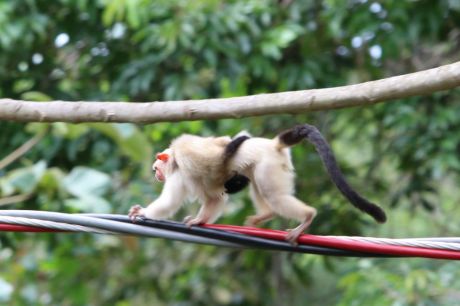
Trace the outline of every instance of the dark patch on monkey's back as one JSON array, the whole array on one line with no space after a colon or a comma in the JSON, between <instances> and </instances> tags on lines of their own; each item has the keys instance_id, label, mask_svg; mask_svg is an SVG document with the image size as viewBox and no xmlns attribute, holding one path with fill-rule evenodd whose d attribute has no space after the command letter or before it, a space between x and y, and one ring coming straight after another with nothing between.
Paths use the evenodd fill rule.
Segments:
<instances>
[{"instance_id":1,"label":"dark patch on monkey's back","mask_svg":"<svg viewBox=\"0 0 460 306\"><path fill-rule=\"evenodd\" d=\"M224 154L224 162L226 162L232 157L235 155L242 143L250 138L249 136L243 135L244 136L240 136L234 139L225 147Z\"/></svg>"},{"instance_id":2,"label":"dark patch on monkey's back","mask_svg":"<svg viewBox=\"0 0 460 306\"><path fill-rule=\"evenodd\" d=\"M247 177L237 173L236 173L224 183L225 191L226 193L231 194L236 193L246 188L250 181ZM234 139L225 147L223 159L224 165L227 166L229 159L235 155L242 144L251 137L244 135L238 137Z\"/></svg>"}]
</instances>

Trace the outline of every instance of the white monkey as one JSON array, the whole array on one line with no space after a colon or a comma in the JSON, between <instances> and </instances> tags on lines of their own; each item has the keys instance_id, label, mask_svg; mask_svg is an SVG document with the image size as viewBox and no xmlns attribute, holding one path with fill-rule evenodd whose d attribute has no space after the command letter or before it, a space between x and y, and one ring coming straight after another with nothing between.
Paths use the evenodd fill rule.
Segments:
<instances>
[{"instance_id":1,"label":"white monkey","mask_svg":"<svg viewBox=\"0 0 460 306\"><path fill-rule=\"evenodd\" d=\"M301 224L289 232L285 239L293 243L308 228L316 214L316 209L307 205L294 196L294 170L291 160L289 147L305 139L314 145L322 160L332 180L348 200L356 207L369 214L379 222L386 222L386 216L381 208L363 198L347 183L338 166L330 147L317 129L313 126L305 124L297 126L280 134L273 139L261 138L251 138L247 135L238 135L233 140L229 137L202 137L190 135L183 135L174 140L169 148L158 154L153 166L156 178L165 183L161 196L145 208L135 204L129 211L130 218L134 221L137 215L152 219L164 219L174 214L186 199L192 200L197 199L202 205L196 218L188 217L183 221L189 226L214 222L219 216L228 197L227 193L237 192L250 182L250 195L256 209L256 214L247 218L246 225L255 226L278 215L290 219L298 220Z\"/></svg>"}]
</instances>

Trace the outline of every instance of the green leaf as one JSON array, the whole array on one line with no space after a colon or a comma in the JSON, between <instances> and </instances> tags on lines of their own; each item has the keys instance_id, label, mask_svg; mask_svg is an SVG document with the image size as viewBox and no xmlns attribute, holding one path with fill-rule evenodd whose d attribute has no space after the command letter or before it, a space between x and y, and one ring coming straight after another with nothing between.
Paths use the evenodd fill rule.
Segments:
<instances>
[{"instance_id":1,"label":"green leaf","mask_svg":"<svg viewBox=\"0 0 460 306\"><path fill-rule=\"evenodd\" d=\"M4 178L0 178L0 185L1 195L4 196L8 196L14 194L15 190L14 186L8 180Z\"/></svg>"},{"instance_id":2,"label":"green leaf","mask_svg":"<svg viewBox=\"0 0 460 306\"><path fill-rule=\"evenodd\" d=\"M112 1L107 1L108 5L107 3L105 10L103 11L102 20L104 25L108 26L118 20L121 20L125 13L126 8L125 5L125 1L123 0L110 0Z\"/></svg>"},{"instance_id":3,"label":"green leaf","mask_svg":"<svg viewBox=\"0 0 460 306\"><path fill-rule=\"evenodd\" d=\"M5 178L6 182L4 182L2 187L5 186L7 187L9 185L14 187L14 189L19 191L22 193L29 193L33 191L36 187L41 178L45 172L46 168L46 162L41 161L36 164L32 166L18 169L11 171Z\"/></svg>"},{"instance_id":4,"label":"green leaf","mask_svg":"<svg viewBox=\"0 0 460 306\"><path fill-rule=\"evenodd\" d=\"M90 168L84 167L75 167L64 179L63 184L67 191L73 195L80 197L93 196L100 196L106 193L111 186L111 180L110 176L104 173Z\"/></svg>"},{"instance_id":5,"label":"green leaf","mask_svg":"<svg viewBox=\"0 0 460 306\"><path fill-rule=\"evenodd\" d=\"M53 134L69 139L75 139L83 135L88 132L89 128L86 125L69 124L61 122L55 122L57 123L52 123L53 130Z\"/></svg>"},{"instance_id":6,"label":"green leaf","mask_svg":"<svg viewBox=\"0 0 460 306\"><path fill-rule=\"evenodd\" d=\"M50 124L48 123L41 123L31 122L33 123L28 123L25 128L27 132L35 134L44 133L48 128Z\"/></svg>"},{"instance_id":7,"label":"green leaf","mask_svg":"<svg viewBox=\"0 0 460 306\"><path fill-rule=\"evenodd\" d=\"M149 143L147 138L135 125L126 123L124 124L108 124L94 123L90 123L86 125L97 130L107 136L113 139L117 144L125 155L136 161L140 162L141 161L150 160L152 153L152 148L146 144Z\"/></svg>"},{"instance_id":8,"label":"green leaf","mask_svg":"<svg viewBox=\"0 0 460 306\"><path fill-rule=\"evenodd\" d=\"M1 302L5 302L9 301L14 291L14 287L13 285L2 278L0 278L0 300Z\"/></svg>"},{"instance_id":9,"label":"green leaf","mask_svg":"<svg viewBox=\"0 0 460 306\"><path fill-rule=\"evenodd\" d=\"M54 100L51 97L41 92L35 91L30 91L22 94L21 93L21 98L24 100L34 101L41 102Z\"/></svg>"},{"instance_id":10,"label":"green leaf","mask_svg":"<svg viewBox=\"0 0 460 306\"><path fill-rule=\"evenodd\" d=\"M55 190L60 188L62 185L65 174L58 168L48 168L47 170L41 178L39 185L47 192Z\"/></svg>"},{"instance_id":11,"label":"green leaf","mask_svg":"<svg viewBox=\"0 0 460 306\"><path fill-rule=\"evenodd\" d=\"M16 81L13 86L13 91L16 93L18 93L29 90L35 85L33 80L27 79L21 79L17 81Z\"/></svg>"},{"instance_id":12,"label":"green leaf","mask_svg":"<svg viewBox=\"0 0 460 306\"><path fill-rule=\"evenodd\" d=\"M87 196L76 198L68 199L64 201L65 206L72 208L76 210L88 213L111 213L111 206L109 202L105 199L101 197L87 195Z\"/></svg>"}]
</instances>

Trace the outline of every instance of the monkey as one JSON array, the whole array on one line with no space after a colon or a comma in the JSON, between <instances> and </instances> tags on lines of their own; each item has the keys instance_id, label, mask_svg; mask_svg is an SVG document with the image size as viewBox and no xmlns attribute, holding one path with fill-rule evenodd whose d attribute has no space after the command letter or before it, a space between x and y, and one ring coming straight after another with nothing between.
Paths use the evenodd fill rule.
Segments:
<instances>
[{"instance_id":1,"label":"monkey","mask_svg":"<svg viewBox=\"0 0 460 306\"><path fill-rule=\"evenodd\" d=\"M228 193L238 192L248 185L251 199L257 213L246 218L245 225L256 226L271 219L276 215L289 219L297 220L301 224L290 230L284 239L295 244L298 238L310 225L317 214L317 210L303 202L294 196L294 185L295 175L290 152L290 148L305 139L314 146L332 181L349 202L357 208L373 217L377 222L384 223L386 219L385 212L378 206L365 199L348 184L338 165L331 147L316 127L308 124L302 124L282 132L272 139L267 138L251 137L247 134L235 136L233 139L227 136L217 137L203 137L185 134L173 140L169 148L158 154L152 166L157 180L166 182L159 197L145 208L136 204L129 210L129 216L133 222L138 215L151 219L162 219L171 217L186 199L197 200L202 204L196 217L187 216L184 221L189 227L206 223L213 223L220 215L228 198Z\"/></svg>"}]
</instances>

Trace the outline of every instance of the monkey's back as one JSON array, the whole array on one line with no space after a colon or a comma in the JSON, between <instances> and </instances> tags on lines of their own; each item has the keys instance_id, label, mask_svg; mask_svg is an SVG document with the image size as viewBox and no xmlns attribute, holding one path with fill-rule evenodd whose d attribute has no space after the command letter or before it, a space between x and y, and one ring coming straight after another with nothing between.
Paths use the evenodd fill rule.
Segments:
<instances>
[{"instance_id":1,"label":"monkey's back","mask_svg":"<svg viewBox=\"0 0 460 306\"><path fill-rule=\"evenodd\" d=\"M231 169L238 172L246 173L246 169L250 168L262 160L264 160L272 164L274 168L281 166L287 171L292 172L293 168L290 155L290 148L280 148L277 138L273 139L255 137L247 140L243 143L234 157L231 162Z\"/></svg>"},{"instance_id":2,"label":"monkey's back","mask_svg":"<svg viewBox=\"0 0 460 306\"><path fill-rule=\"evenodd\" d=\"M200 183L204 188L208 189L211 193L215 191L218 192L223 188L223 181L226 177L225 169L223 165L223 153L227 144L231 142L231 137L203 137L186 134L175 139L171 145L176 162L180 171L185 175L195 181Z\"/></svg>"}]
</instances>

